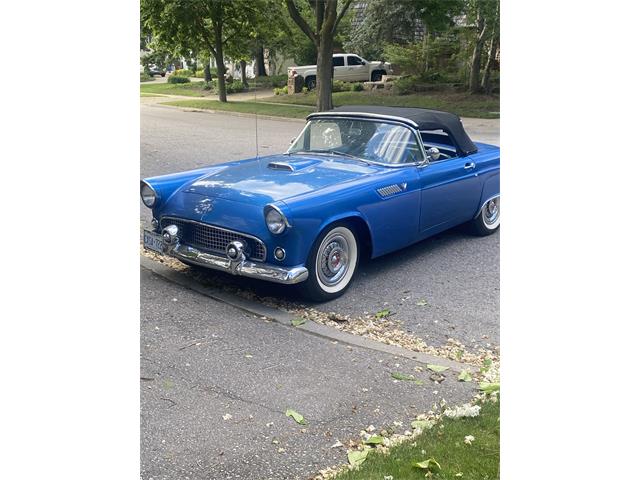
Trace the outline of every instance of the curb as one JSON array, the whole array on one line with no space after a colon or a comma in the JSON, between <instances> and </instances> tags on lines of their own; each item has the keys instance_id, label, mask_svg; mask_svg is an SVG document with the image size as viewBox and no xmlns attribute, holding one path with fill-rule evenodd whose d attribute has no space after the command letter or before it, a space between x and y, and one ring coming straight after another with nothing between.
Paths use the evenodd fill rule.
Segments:
<instances>
[{"instance_id":1,"label":"curb","mask_svg":"<svg viewBox=\"0 0 640 480\"><path fill-rule=\"evenodd\" d=\"M148 104L148 106L182 110L184 112L193 112L215 114L227 114L241 117L256 118L256 117L269 120L283 121L301 123L306 123L306 119L302 119L267 115L251 113L237 112L222 110L203 109L192 107L184 107L164 104L160 103L154 104Z\"/></svg>"},{"instance_id":2,"label":"curb","mask_svg":"<svg viewBox=\"0 0 640 480\"><path fill-rule=\"evenodd\" d=\"M292 326L291 321L297 317L285 311L264 305L258 302L242 298L215 288L202 285L192 278L145 256L140 256L140 266L168 280L213 299L253 314L270 319L289 328L294 328L308 334L350 345L405 358L426 364L435 364L448 367L453 371L460 372L464 370L474 372L479 370L474 366L420 352L416 352L397 346L384 344L367 338L345 332L311 321L297 327Z\"/></svg>"}]
</instances>

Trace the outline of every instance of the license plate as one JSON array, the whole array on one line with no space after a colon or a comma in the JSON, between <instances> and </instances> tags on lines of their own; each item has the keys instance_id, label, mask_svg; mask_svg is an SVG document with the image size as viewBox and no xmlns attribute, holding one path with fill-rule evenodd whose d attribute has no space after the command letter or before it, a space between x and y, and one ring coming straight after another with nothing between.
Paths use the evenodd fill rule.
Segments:
<instances>
[{"instance_id":1,"label":"license plate","mask_svg":"<svg viewBox=\"0 0 640 480\"><path fill-rule=\"evenodd\" d=\"M143 239L143 243L144 247L153 251L163 254L163 245L164 243L161 235L144 229Z\"/></svg>"}]
</instances>

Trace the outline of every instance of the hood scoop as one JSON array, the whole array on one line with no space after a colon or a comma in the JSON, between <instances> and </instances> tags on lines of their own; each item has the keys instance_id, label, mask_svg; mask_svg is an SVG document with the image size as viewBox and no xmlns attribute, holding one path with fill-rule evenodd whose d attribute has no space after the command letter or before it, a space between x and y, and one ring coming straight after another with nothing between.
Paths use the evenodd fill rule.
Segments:
<instances>
[{"instance_id":1,"label":"hood scoop","mask_svg":"<svg viewBox=\"0 0 640 480\"><path fill-rule=\"evenodd\" d=\"M284 162L271 162L266 166L269 168L275 170L280 170L292 172L295 171L293 166L291 164Z\"/></svg>"},{"instance_id":2,"label":"hood scoop","mask_svg":"<svg viewBox=\"0 0 640 480\"><path fill-rule=\"evenodd\" d=\"M315 166L322 163L322 160L307 157L297 156L291 156L285 159L281 157L277 160L270 161L267 165L268 169L286 172L298 172L304 169Z\"/></svg>"}]
</instances>

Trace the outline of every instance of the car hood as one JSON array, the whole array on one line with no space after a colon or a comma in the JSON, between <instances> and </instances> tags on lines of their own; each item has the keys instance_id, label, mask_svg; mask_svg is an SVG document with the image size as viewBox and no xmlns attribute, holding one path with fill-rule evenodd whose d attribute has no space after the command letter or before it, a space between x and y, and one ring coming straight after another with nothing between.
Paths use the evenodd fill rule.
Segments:
<instances>
[{"instance_id":1,"label":"car hood","mask_svg":"<svg viewBox=\"0 0 640 480\"><path fill-rule=\"evenodd\" d=\"M236 202L263 205L281 200L283 201L316 190L354 180L378 172L385 167L367 165L356 160L338 156L292 155L283 154L229 163L215 166L212 173L199 178L183 187L184 192L202 195L213 198L220 198Z\"/></svg>"}]
</instances>

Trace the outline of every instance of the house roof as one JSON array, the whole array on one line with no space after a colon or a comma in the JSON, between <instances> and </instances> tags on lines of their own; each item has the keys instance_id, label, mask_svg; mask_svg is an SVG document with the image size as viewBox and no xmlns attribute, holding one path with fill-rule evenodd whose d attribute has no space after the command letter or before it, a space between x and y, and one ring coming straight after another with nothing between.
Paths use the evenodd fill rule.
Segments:
<instances>
[{"instance_id":1,"label":"house roof","mask_svg":"<svg viewBox=\"0 0 640 480\"><path fill-rule=\"evenodd\" d=\"M351 116L365 116L393 120L404 123L413 127L420 131L427 130L442 130L450 136L456 146L459 155L464 156L476 152L477 148L467 134L458 116L447 112L411 107L396 107L361 105L344 106L325 112L311 113L308 118L330 115Z\"/></svg>"}]
</instances>

